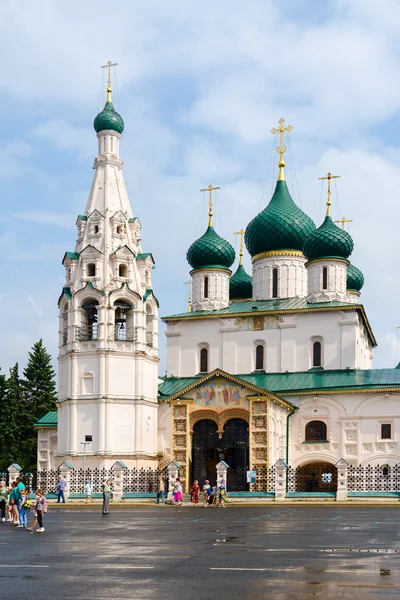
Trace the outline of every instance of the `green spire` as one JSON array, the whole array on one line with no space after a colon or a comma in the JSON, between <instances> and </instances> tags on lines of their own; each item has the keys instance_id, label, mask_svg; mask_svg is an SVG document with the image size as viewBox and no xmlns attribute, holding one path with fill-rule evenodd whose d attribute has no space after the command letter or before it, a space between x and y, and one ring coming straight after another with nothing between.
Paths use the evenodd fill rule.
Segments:
<instances>
[{"instance_id":1,"label":"green spire","mask_svg":"<svg viewBox=\"0 0 400 600\"><path fill-rule=\"evenodd\" d=\"M229 295L231 300L247 300L252 298L252 279L250 275L246 272L242 264L239 265L235 273L231 276L230 281L230 290Z\"/></svg>"},{"instance_id":2,"label":"green spire","mask_svg":"<svg viewBox=\"0 0 400 600\"><path fill-rule=\"evenodd\" d=\"M212 225L209 225L205 233L197 240L192 244L187 252L187 260L193 269L209 267L217 267L227 269L232 265L235 259L235 252L231 244L219 236L215 231Z\"/></svg>"},{"instance_id":3,"label":"green spire","mask_svg":"<svg viewBox=\"0 0 400 600\"><path fill-rule=\"evenodd\" d=\"M103 110L97 115L94 121L94 128L97 133L101 131L108 130L113 130L121 134L124 129L124 122L122 118L115 110L111 101L107 101L105 105Z\"/></svg>"},{"instance_id":4,"label":"green spire","mask_svg":"<svg viewBox=\"0 0 400 600\"><path fill-rule=\"evenodd\" d=\"M353 291L360 292L364 284L364 277L362 273L358 268L351 264L349 264L347 268L346 289L349 291Z\"/></svg>"},{"instance_id":5,"label":"green spire","mask_svg":"<svg viewBox=\"0 0 400 600\"><path fill-rule=\"evenodd\" d=\"M353 250L354 244L352 239L349 233L336 226L328 214L321 226L312 233L306 240L304 244L303 251L308 260L327 258L332 258L347 259Z\"/></svg>"}]
</instances>

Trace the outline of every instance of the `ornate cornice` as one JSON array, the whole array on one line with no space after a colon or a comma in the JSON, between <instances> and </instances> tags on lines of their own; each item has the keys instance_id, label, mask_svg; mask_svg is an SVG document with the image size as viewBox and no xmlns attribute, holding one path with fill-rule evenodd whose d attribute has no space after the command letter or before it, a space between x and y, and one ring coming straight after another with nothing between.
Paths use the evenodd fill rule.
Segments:
<instances>
[{"instance_id":1,"label":"ornate cornice","mask_svg":"<svg viewBox=\"0 0 400 600\"><path fill-rule=\"evenodd\" d=\"M252 257L252 263L264 258L275 257L293 257L306 258L302 252L297 250L291 250L273 250L260 253Z\"/></svg>"},{"instance_id":2,"label":"ornate cornice","mask_svg":"<svg viewBox=\"0 0 400 600\"><path fill-rule=\"evenodd\" d=\"M400 384L398 388L389 387L385 388L360 388L338 389L324 389L318 390L296 391L284 392L285 396L311 396L323 395L327 396L331 395L344 394L348 395L351 394L378 393L400 393ZM346 416L345 418L349 420L353 418L352 416Z\"/></svg>"},{"instance_id":3,"label":"ornate cornice","mask_svg":"<svg viewBox=\"0 0 400 600\"><path fill-rule=\"evenodd\" d=\"M345 263L346 267L347 266L351 263L347 260L342 258L338 258L332 257L331 258L327 257L326 258L322 258L314 259L309 261L305 264L306 268L312 264L320 262L338 262Z\"/></svg>"},{"instance_id":4,"label":"ornate cornice","mask_svg":"<svg viewBox=\"0 0 400 600\"><path fill-rule=\"evenodd\" d=\"M201 268L197 268L190 271L190 275L192 276L197 273L207 271L207 272L212 271L221 271L226 273L231 276L232 272L229 268L217 267L203 267Z\"/></svg>"}]
</instances>

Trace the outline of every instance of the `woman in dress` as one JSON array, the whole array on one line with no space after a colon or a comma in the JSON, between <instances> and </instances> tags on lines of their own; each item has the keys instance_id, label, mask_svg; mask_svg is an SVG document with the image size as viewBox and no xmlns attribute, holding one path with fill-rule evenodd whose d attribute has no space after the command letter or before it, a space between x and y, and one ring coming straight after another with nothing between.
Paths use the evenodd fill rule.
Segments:
<instances>
[{"instance_id":1,"label":"woman in dress","mask_svg":"<svg viewBox=\"0 0 400 600\"><path fill-rule=\"evenodd\" d=\"M174 499L176 504L181 505L182 503L182 486L179 478L176 478L175 485L174 487L175 491Z\"/></svg>"},{"instance_id":2,"label":"woman in dress","mask_svg":"<svg viewBox=\"0 0 400 600\"><path fill-rule=\"evenodd\" d=\"M198 504L199 498L200 487L197 480L194 480L194 482L191 487L190 489L190 493L191 499L192 504Z\"/></svg>"}]
</instances>

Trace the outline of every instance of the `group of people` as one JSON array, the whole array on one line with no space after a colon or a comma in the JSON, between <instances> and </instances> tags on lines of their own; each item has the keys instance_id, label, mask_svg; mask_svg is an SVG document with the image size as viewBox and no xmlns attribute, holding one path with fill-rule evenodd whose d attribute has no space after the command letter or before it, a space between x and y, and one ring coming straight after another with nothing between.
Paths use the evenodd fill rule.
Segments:
<instances>
[{"instance_id":1,"label":"group of people","mask_svg":"<svg viewBox=\"0 0 400 600\"><path fill-rule=\"evenodd\" d=\"M225 481L221 478L217 486L211 487L209 480L206 479L202 489L204 501L204 507L215 505L219 507L225 507L225 503L227 498ZM173 503L176 505L182 505L182 486L179 476L174 482L172 491L173 499ZM190 495L192 504L196 505L199 501L199 496L201 491L198 480L194 480L194 481L190 488ZM160 476L158 483L157 504L164 503L165 495L165 484L163 478Z\"/></svg>"},{"instance_id":2,"label":"group of people","mask_svg":"<svg viewBox=\"0 0 400 600\"><path fill-rule=\"evenodd\" d=\"M40 533L45 531L43 524L43 516L47 511L47 504L45 494L41 489L36 489L35 498L32 499L21 477L7 487L4 481L0 481L0 505L1 521L10 523L18 528L24 528L30 531L34 531L37 525L40 526L35 530ZM28 528L28 516L31 510L33 514L33 523ZM8 517L6 520L6 513Z\"/></svg>"}]
</instances>

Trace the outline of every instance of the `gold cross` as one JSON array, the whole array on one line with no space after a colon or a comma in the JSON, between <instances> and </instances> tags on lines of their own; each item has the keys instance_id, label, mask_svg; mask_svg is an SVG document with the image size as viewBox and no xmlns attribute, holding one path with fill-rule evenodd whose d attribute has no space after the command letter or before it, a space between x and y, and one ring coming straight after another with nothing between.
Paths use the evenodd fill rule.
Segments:
<instances>
[{"instance_id":1,"label":"gold cross","mask_svg":"<svg viewBox=\"0 0 400 600\"><path fill-rule=\"evenodd\" d=\"M339 177L341 176L333 176L329 171L327 175L328 176L321 177L317 179L322 180L327 180L328 182L328 190L327 209L326 216L330 216L331 214L331 209L330 211L331 205L331 194L330 183L331 179L341 178Z\"/></svg>"},{"instance_id":2,"label":"gold cross","mask_svg":"<svg viewBox=\"0 0 400 600\"><path fill-rule=\"evenodd\" d=\"M209 193L209 211L208 215L209 217L209 221L208 226L212 226L213 225L212 216L213 218L213 213L212 209L213 205L212 198L212 191L221 189L219 188L221 187L214 187L210 184L208 187L200 190L201 192L205 192L208 191Z\"/></svg>"},{"instance_id":3,"label":"gold cross","mask_svg":"<svg viewBox=\"0 0 400 600\"><path fill-rule=\"evenodd\" d=\"M283 155L287 151L287 147L284 144L284 134L292 131L293 127L289 125L285 127L285 121L282 117L278 122L280 127L271 129L271 133L274 135L279 133L280 142L279 146L276 150L280 157L278 165L279 169L279 173L278 180L285 180L284 173L284 169L285 163Z\"/></svg>"},{"instance_id":4,"label":"gold cross","mask_svg":"<svg viewBox=\"0 0 400 600\"><path fill-rule=\"evenodd\" d=\"M240 246L239 261L239 265L242 265L243 263L243 239L245 232L246 231L242 228L241 230L237 232L232 232L236 235L240 235Z\"/></svg>"},{"instance_id":5,"label":"gold cross","mask_svg":"<svg viewBox=\"0 0 400 600\"><path fill-rule=\"evenodd\" d=\"M344 218L346 217L342 217L340 220L336 220L335 223L341 223L342 225L342 230L344 230L345 223L349 223L354 221L352 220L348 220Z\"/></svg>"},{"instance_id":6,"label":"gold cross","mask_svg":"<svg viewBox=\"0 0 400 600\"><path fill-rule=\"evenodd\" d=\"M119 66L118 65L118 63L113 63L110 61L105 65L101 66L101 68L107 68L108 70L108 76L107 85L108 83L107 92L107 101L111 103L111 94L112 90L111 85L111 67Z\"/></svg>"},{"instance_id":7,"label":"gold cross","mask_svg":"<svg viewBox=\"0 0 400 600\"><path fill-rule=\"evenodd\" d=\"M187 312L191 312L192 311L191 300L191 289L192 281L190 280L186 282L183 284L187 286L188 301L187 306Z\"/></svg>"}]
</instances>

